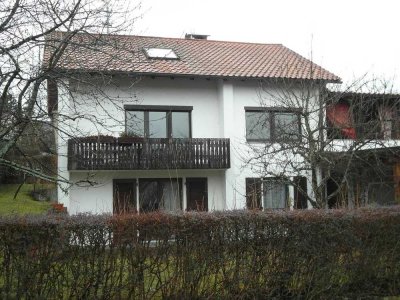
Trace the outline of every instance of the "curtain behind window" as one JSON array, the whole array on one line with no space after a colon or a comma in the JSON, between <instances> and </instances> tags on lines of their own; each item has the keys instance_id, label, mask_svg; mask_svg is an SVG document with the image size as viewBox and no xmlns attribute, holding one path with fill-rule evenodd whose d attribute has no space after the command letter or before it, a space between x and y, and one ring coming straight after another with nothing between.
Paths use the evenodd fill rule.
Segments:
<instances>
[{"instance_id":1,"label":"curtain behind window","mask_svg":"<svg viewBox=\"0 0 400 300\"><path fill-rule=\"evenodd\" d=\"M263 187L264 205L264 209L269 209L284 208L286 207L287 193L287 188L286 184L276 179L268 179L264 181L263 182Z\"/></svg>"}]
</instances>

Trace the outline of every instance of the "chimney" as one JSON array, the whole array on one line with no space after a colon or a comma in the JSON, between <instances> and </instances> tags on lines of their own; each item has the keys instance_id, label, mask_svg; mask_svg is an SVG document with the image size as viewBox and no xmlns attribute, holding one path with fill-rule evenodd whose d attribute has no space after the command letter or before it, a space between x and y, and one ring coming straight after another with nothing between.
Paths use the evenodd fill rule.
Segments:
<instances>
[{"instance_id":1,"label":"chimney","mask_svg":"<svg viewBox=\"0 0 400 300\"><path fill-rule=\"evenodd\" d=\"M207 40L209 35L195 34L189 33L191 34L186 33L185 35L185 39L203 40Z\"/></svg>"}]
</instances>

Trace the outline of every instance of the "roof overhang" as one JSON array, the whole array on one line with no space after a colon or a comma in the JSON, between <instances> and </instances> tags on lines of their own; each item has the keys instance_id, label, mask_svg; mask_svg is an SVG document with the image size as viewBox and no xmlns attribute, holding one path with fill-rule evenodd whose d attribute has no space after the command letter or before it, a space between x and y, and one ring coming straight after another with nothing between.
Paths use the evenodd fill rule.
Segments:
<instances>
[{"instance_id":1,"label":"roof overhang","mask_svg":"<svg viewBox=\"0 0 400 300\"><path fill-rule=\"evenodd\" d=\"M323 79L301 78L279 77L265 77L237 76L217 75L213 74L207 75L200 74L170 73L137 72L130 72L114 70L115 71L105 70L97 70L75 69L53 69L50 74L52 74L56 77L66 77L66 75L108 75L113 76L117 75L121 76L140 77L150 77L155 78L155 77L178 78L186 78L193 79L197 78L202 79L212 79L235 80L252 80L272 82L282 82L286 81L295 82L312 82L320 84L337 83L341 83L341 79L335 80Z\"/></svg>"}]
</instances>

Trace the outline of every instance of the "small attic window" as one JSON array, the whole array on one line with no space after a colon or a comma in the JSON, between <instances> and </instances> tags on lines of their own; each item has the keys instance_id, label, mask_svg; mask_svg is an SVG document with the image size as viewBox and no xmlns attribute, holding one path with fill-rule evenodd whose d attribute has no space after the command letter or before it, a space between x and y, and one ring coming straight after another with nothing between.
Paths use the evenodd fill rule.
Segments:
<instances>
[{"instance_id":1,"label":"small attic window","mask_svg":"<svg viewBox=\"0 0 400 300\"><path fill-rule=\"evenodd\" d=\"M144 48L144 51L146 55L148 58L167 59L178 59L178 58L177 54L172 50L174 49L164 48Z\"/></svg>"}]
</instances>

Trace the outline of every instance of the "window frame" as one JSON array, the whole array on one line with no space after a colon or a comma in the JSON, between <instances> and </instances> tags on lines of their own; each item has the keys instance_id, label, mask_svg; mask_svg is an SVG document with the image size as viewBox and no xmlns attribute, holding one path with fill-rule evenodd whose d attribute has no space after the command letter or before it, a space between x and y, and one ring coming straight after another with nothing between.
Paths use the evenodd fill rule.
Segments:
<instances>
[{"instance_id":1,"label":"window frame","mask_svg":"<svg viewBox=\"0 0 400 300\"><path fill-rule=\"evenodd\" d=\"M261 178L261 188L262 198L261 196L262 206L264 211L267 210L273 209L274 210L283 210L289 208L289 204L288 202L290 194L289 192L289 188L290 184L287 182L278 177L265 177ZM282 184L284 188L285 198L285 203L284 207L280 207L266 208L264 204L265 204L266 198L265 194L266 188L268 182L272 182Z\"/></svg>"},{"instance_id":2,"label":"window frame","mask_svg":"<svg viewBox=\"0 0 400 300\"><path fill-rule=\"evenodd\" d=\"M143 49L144 55L145 53L146 58L150 59L159 60L180 60L180 56L177 54L175 50L171 48L157 47L144 47ZM169 52L173 54L173 56L168 56L168 52L166 55L159 55L153 54L153 56L150 52L156 50L166 51Z\"/></svg>"},{"instance_id":3,"label":"window frame","mask_svg":"<svg viewBox=\"0 0 400 300\"><path fill-rule=\"evenodd\" d=\"M187 138L192 138L192 114L193 106L175 106L153 105L124 105L125 115L125 134L129 135L128 134L127 129L127 111L144 111L144 133L143 138L151 138L149 130L150 126L149 119L149 112L166 112L166 130L168 139L173 138L177 138L172 136L172 112L187 112L189 116L189 137Z\"/></svg>"},{"instance_id":4,"label":"window frame","mask_svg":"<svg viewBox=\"0 0 400 300\"><path fill-rule=\"evenodd\" d=\"M269 120L269 126L270 138L265 139L263 138L258 139L252 138L248 138L247 131L247 125L246 128L246 141L255 143L259 142L260 143L268 142L277 143L289 143L300 140L302 131L301 126L301 118L302 108L294 108L272 107L256 107L244 106L245 114L245 124L246 122L246 113L249 112L261 113L265 113L270 115ZM289 140L280 139L276 137L275 120L275 114L284 114L290 113L296 115L298 120L297 122L298 126L298 138Z\"/></svg>"}]
</instances>

